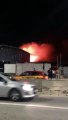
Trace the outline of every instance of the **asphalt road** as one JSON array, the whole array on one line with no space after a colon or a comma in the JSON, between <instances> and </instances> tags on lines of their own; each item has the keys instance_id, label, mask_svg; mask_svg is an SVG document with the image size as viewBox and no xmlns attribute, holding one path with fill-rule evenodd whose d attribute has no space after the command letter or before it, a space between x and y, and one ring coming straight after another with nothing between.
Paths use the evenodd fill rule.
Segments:
<instances>
[{"instance_id":1,"label":"asphalt road","mask_svg":"<svg viewBox=\"0 0 68 120\"><path fill-rule=\"evenodd\" d=\"M68 120L68 97L55 97L51 96L53 97L49 96L51 97L47 96L39 96L39 97L32 100L25 100L18 102L12 102L5 99L6 100L0 99L0 120Z\"/></svg>"}]
</instances>

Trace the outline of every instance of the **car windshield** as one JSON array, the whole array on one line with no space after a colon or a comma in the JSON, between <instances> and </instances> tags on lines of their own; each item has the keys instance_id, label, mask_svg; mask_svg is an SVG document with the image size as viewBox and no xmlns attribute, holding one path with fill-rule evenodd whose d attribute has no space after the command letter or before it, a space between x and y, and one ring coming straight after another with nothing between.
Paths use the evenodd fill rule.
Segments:
<instances>
[{"instance_id":1,"label":"car windshield","mask_svg":"<svg viewBox=\"0 0 68 120\"><path fill-rule=\"evenodd\" d=\"M1 74L7 77L5 78L7 78L12 81L18 81L14 78L12 78L12 75L4 73Z\"/></svg>"}]
</instances>

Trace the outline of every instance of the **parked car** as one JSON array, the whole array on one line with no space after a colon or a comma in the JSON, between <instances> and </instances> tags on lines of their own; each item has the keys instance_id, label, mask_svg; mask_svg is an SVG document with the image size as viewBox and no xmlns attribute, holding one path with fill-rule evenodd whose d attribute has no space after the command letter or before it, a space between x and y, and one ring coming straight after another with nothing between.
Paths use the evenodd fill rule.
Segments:
<instances>
[{"instance_id":1,"label":"parked car","mask_svg":"<svg viewBox=\"0 0 68 120\"><path fill-rule=\"evenodd\" d=\"M14 80L16 79L11 79L8 77L0 73L0 97L8 97L11 99L9 100L16 101L17 101L23 98L34 98L37 94L37 88L35 84L31 84L26 82L20 81Z\"/></svg>"},{"instance_id":2,"label":"parked car","mask_svg":"<svg viewBox=\"0 0 68 120\"><path fill-rule=\"evenodd\" d=\"M37 78L41 79L39 78L48 80L48 74L47 76L44 72L40 71L27 71L23 72L23 73L19 75L15 75L11 77L17 80L21 80L25 78Z\"/></svg>"}]
</instances>

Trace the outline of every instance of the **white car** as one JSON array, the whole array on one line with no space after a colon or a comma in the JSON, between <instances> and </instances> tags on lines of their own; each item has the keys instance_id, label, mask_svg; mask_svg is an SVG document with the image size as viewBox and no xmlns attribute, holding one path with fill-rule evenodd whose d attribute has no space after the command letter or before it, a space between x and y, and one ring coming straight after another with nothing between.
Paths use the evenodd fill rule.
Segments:
<instances>
[{"instance_id":1,"label":"white car","mask_svg":"<svg viewBox=\"0 0 68 120\"><path fill-rule=\"evenodd\" d=\"M0 97L8 97L13 101L17 101L23 98L32 98L36 96L37 94L37 90L36 85L25 82L16 81L11 79L4 75L0 73Z\"/></svg>"}]
</instances>

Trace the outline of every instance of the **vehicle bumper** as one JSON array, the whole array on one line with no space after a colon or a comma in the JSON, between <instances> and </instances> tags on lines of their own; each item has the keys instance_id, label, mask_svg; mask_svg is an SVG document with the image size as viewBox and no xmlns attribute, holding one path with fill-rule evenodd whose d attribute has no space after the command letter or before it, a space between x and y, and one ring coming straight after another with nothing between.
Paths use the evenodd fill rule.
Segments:
<instances>
[{"instance_id":1,"label":"vehicle bumper","mask_svg":"<svg viewBox=\"0 0 68 120\"><path fill-rule=\"evenodd\" d=\"M39 90L34 90L34 89L30 91L23 91L23 93L22 98L32 98L36 96L38 91Z\"/></svg>"}]
</instances>

